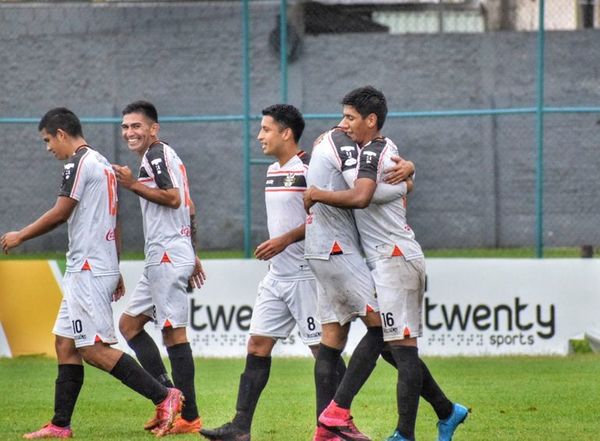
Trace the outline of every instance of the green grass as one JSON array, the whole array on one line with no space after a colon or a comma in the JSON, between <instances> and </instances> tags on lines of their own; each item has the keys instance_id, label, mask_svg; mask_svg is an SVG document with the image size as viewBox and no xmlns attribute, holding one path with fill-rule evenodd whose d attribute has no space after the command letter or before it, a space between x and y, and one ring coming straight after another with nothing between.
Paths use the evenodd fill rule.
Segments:
<instances>
[{"instance_id":1,"label":"green grass","mask_svg":"<svg viewBox=\"0 0 600 441\"><path fill-rule=\"evenodd\" d=\"M531 258L535 257L535 248L469 248L467 249L439 249L425 250L426 257L459 258ZM0 260L5 259L23 259L64 260L64 251L56 252L47 252L21 253L17 251L8 255L0 254ZM244 258L244 250L204 250L200 252L201 259L221 259ZM580 258L580 248L544 248L544 257L553 258ZM124 252L121 257L125 260L143 260L144 256L142 252Z\"/></svg>"},{"instance_id":2,"label":"green grass","mask_svg":"<svg viewBox=\"0 0 600 441\"><path fill-rule=\"evenodd\" d=\"M597 417L600 406L598 398L600 371L600 355L579 354L566 357L430 358L426 359L430 369L451 399L459 400L473 410L465 425L459 428L454 441L557 441L568 440L587 441L598 440L600 421ZM314 389L312 375L313 360L306 358L274 358L270 381L261 397L255 417L252 436L255 441L305 441L311 439L314 426ZM103 372L86 366L86 379L72 422L76 438L82 440L147 440L152 438L140 428L152 412L152 405ZM22 357L14 359L0 359L0 440L18 440L24 432L35 429L51 417L56 369L54 360L37 357ZM196 387L200 411L207 427L219 425L229 419L234 412L239 375L243 368L243 359L196 359ZM381 360L372 376L354 401L353 412L358 427L378 441L390 435L396 420L395 389L395 371ZM433 440L436 436L436 417L428 404L422 400L417 423L417 440ZM181 436L176 439L199 439L194 436Z\"/></svg>"}]
</instances>

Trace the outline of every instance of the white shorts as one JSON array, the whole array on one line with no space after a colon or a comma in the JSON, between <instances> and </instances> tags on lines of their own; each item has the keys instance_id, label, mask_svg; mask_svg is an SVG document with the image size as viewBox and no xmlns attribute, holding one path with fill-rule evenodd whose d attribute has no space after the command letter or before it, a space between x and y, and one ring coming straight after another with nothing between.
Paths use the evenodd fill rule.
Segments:
<instances>
[{"instance_id":1,"label":"white shorts","mask_svg":"<svg viewBox=\"0 0 600 441\"><path fill-rule=\"evenodd\" d=\"M369 270L363 258L358 254L341 254L330 256L329 260L311 259L307 260L318 282L318 307L321 324L333 323L337 322L344 325L359 316L365 316L368 311L378 311L379 309L372 278Z\"/></svg>"},{"instance_id":2,"label":"white shorts","mask_svg":"<svg viewBox=\"0 0 600 441\"><path fill-rule=\"evenodd\" d=\"M284 339L288 337L297 323L301 339L305 345L315 345L320 342L321 334L321 328L317 315L317 289L315 279L295 280L286 280L276 279L268 275L258 285L258 295L253 310L250 327L250 335L265 336L277 339Z\"/></svg>"},{"instance_id":3,"label":"white shorts","mask_svg":"<svg viewBox=\"0 0 600 441\"><path fill-rule=\"evenodd\" d=\"M82 272L66 273L63 278L62 285L64 295L57 316L53 331L56 335L74 340L76 347L90 346L99 341L109 344L117 344L111 303L113 294L119 281L119 275L94 276L91 271L80 271Z\"/></svg>"},{"instance_id":4,"label":"white shorts","mask_svg":"<svg viewBox=\"0 0 600 441\"><path fill-rule=\"evenodd\" d=\"M143 314L152 319L159 329L169 326L174 328L187 327L189 320L189 300L186 290L189 278L193 272L195 265L177 266L167 263L163 263L159 265L145 266L142 277L138 282L134 291L124 312L127 315L135 317Z\"/></svg>"},{"instance_id":5,"label":"white shorts","mask_svg":"<svg viewBox=\"0 0 600 441\"><path fill-rule=\"evenodd\" d=\"M412 338L421 337L423 333L422 310L425 288L426 273L425 268L425 262L423 258L407 261L402 256L383 259L376 261L372 273L378 295L384 336L384 341L401 340L405 338Z\"/></svg>"}]
</instances>

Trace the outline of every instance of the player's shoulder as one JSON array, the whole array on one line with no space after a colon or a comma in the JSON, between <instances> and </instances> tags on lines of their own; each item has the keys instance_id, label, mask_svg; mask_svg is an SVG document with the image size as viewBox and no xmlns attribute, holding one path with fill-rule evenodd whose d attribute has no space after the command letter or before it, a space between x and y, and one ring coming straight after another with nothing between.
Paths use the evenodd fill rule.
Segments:
<instances>
[{"instance_id":1,"label":"player's shoulder","mask_svg":"<svg viewBox=\"0 0 600 441\"><path fill-rule=\"evenodd\" d=\"M310 163L311 154L305 151L301 150L296 155L299 160L306 166Z\"/></svg>"},{"instance_id":2,"label":"player's shoulder","mask_svg":"<svg viewBox=\"0 0 600 441\"><path fill-rule=\"evenodd\" d=\"M369 152L375 153L379 155L387 148L389 147L388 143L388 139L383 137L379 137L374 139L362 148L362 153Z\"/></svg>"},{"instance_id":3,"label":"player's shoulder","mask_svg":"<svg viewBox=\"0 0 600 441\"><path fill-rule=\"evenodd\" d=\"M161 141L157 141L150 145L144 155L149 161L164 157L166 152L170 149L169 145Z\"/></svg>"}]
</instances>

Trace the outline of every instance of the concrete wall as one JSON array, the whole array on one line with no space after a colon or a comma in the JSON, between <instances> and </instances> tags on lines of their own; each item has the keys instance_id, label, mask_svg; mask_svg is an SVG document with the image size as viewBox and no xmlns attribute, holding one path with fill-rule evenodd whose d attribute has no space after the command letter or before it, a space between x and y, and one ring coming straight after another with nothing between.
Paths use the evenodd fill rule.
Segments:
<instances>
[{"instance_id":1,"label":"concrete wall","mask_svg":"<svg viewBox=\"0 0 600 441\"><path fill-rule=\"evenodd\" d=\"M49 107L68 106L82 117L119 116L122 106L141 97L155 102L161 115L239 115L243 112L241 14L239 3L181 3L160 4L122 4L0 5L0 117L40 117ZM385 91L392 111L532 107L535 102L535 34L499 32L474 35L442 35L328 34L304 37L301 57L289 67L289 101L306 113L338 113L340 98L352 88L369 83ZM535 237L535 117L531 115L389 119L384 130L418 167L417 186L410 203L409 219L425 248L533 245ZM241 248L243 244L243 126L239 122L162 124L161 137L173 145L187 165L192 195L199 208L202 248ZM600 207L596 175L598 164L596 115L548 115L545 124L545 240L547 245L600 244L596 220ZM33 124L3 124L0 153L4 171L0 174L0 232L21 227L54 204L62 166L46 153ZM547 33L546 51L546 105L551 106L597 106L600 101L600 33L593 31ZM251 2L251 111L258 115L263 107L279 101L279 60L267 44L276 22L279 2ZM138 162L122 145L118 125L85 124L86 139L113 161L136 167ZM141 250L143 242L137 197L122 191L120 195L125 249ZM267 238L262 190L266 166L252 166L253 244ZM65 227L22 246L23 250L58 250L66 248ZM302 146L309 150L315 136L337 121L308 120ZM253 157L261 157L257 142L252 142ZM251 130L254 138L259 127L255 121Z\"/></svg>"}]
</instances>

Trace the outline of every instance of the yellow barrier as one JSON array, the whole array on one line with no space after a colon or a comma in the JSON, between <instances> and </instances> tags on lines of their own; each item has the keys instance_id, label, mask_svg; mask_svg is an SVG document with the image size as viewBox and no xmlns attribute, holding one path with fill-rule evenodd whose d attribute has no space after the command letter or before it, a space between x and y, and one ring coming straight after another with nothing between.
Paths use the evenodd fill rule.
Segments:
<instances>
[{"instance_id":1,"label":"yellow barrier","mask_svg":"<svg viewBox=\"0 0 600 441\"><path fill-rule=\"evenodd\" d=\"M42 354L55 357L54 340L52 329L62 297L60 282L57 278L59 272L55 262L43 260L17 260L15 261L0 261L0 321L3 327L13 356L33 354Z\"/></svg>"}]
</instances>

